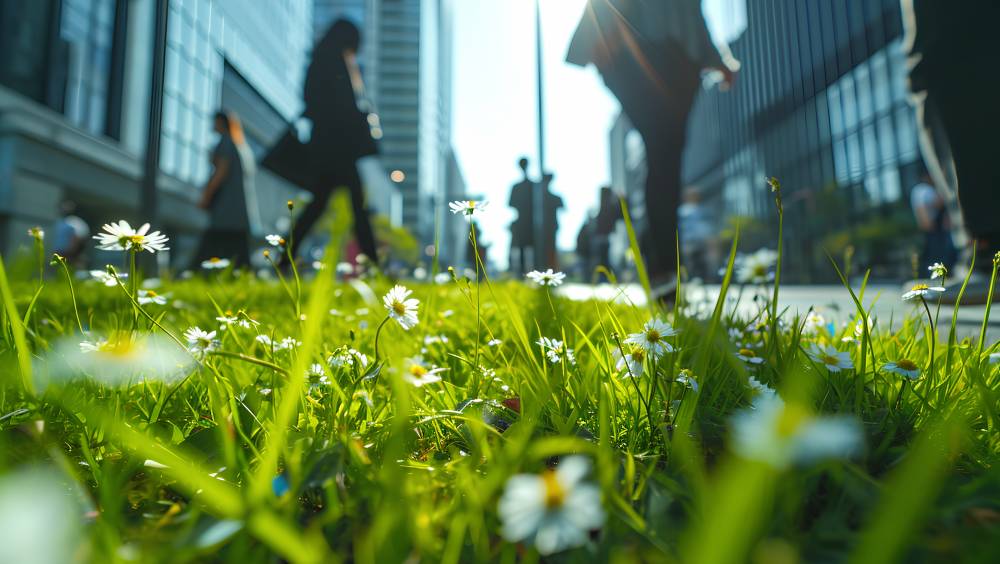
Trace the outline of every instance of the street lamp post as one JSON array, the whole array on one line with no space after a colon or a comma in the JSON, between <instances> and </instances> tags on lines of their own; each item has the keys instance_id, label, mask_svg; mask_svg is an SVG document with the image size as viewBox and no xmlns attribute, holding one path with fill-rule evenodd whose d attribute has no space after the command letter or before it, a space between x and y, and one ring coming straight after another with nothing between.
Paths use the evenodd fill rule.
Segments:
<instances>
[{"instance_id":1,"label":"street lamp post","mask_svg":"<svg viewBox=\"0 0 1000 564\"><path fill-rule=\"evenodd\" d=\"M535 0L536 46L537 100L538 163L539 169L538 181L534 183L532 189L534 213L532 214L533 220L534 239L532 247L532 266L536 269L542 269L545 264L542 257L547 245L543 245L544 231L544 216L543 209L545 196L542 183L546 172L545 157L544 89L543 69L542 26L540 10L540 0Z\"/></svg>"}]
</instances>

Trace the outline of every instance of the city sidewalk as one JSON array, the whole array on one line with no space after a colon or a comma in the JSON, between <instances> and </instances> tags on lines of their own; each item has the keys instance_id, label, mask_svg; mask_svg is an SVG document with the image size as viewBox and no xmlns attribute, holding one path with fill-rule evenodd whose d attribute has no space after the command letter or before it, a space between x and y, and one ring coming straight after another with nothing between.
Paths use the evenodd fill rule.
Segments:
<instances>
[{"instance_id":1,"label":"city sidewalk","mask_svg":"<svg viewBox=\"0 0 1000 564\"><path fill-rule=\"evenodd\" d=\"M787 310L787 317L806 313L811 306L829 321L840 323L855 316L855 305L849 293L842 285L782 285L779 294L779 307ZM902 287L891 285L868 285L863 303L866 308L875 303L872 313L884 329L890 322L897 327L905 317L913 315L926 315L918 303L901 300ZM559 295L576 300L596 299L611 300L643 306L647 302L640 284L614 286L607 284L593 285L570 283L559 288ZM959 309L957 331L959 338L978 336L986 310L985 306L964 306ZM1000 303L991 310L987 333L989 343L1000 338ZM717 285L705 285L689 299L714 303L721 287ZM753 303L754 288L747 287L743 292L738 309L743 315L752 315L756 310ZM940 311L940 330L946 338L953 310L952 306L942 305ZM728 296L731 303L740 295L739 286L731 286ZM936 307L931 302L931 311L935 313Z\"/></svg>"}]
</instances>

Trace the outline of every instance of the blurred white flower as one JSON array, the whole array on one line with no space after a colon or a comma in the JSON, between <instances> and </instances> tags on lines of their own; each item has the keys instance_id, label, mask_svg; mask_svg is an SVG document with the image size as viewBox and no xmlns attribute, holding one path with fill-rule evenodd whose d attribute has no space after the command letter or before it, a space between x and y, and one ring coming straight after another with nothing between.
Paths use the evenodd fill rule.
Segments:
<instances>
[{"instance_id":1,"label":"blurred white flower","mask_svg":"<svg viewBox=\"0 0 1000 564\"><path fill-rule=\"evenodd\" d=\"M842 352L831 346L823 346L811 344L807 350L807 354L813 361L823 365L831 372L836 373L845 370L854 368L849 352Z\"/></svg>"},{"instance_id":2,"label":"blurred white flower","mask_svg":"<svg viewBox=\"0 0 1000 564\"><path fill-rule=\"evenodd\" d=\"M914 362L908 359L900 359L896 361L887 363L883 367L884 370L890 372L903 376L910 379L917 379L920 374L920 369Z\"/></svg>"},{"instance_id":3,"label":"blurred white flower","mask_svg":"<svg viewBox=\"0 0 1000 564\"><path fill-rule=\"evenodd\" d=\"M492 347L496 347L502 345L503 341L499 339L495 338L487 342L487 346Z\"/></svg>"},{"instance_id":4,"label":"blurred white flower","mask_svg":"<svg viewBox=\"0 0 1000 564\"><path fill-rule=\"evenodd\" d=\"M419 300L409 297L413 292L400 285L396 285L383 297L383 303L391 318L398 322L404 330L408 330L418 324L417 311Z\"/></svg>"},{"instance_id":5,"label":"blurred white flower","mask_svg":"<svg viewBox=\"0 0 1000 564\"><path fill-rule=\"evenodd\" d=\"M220 343L216 338L216 331L205 331L196 326L185 331L184 336L188 343L189 347L189 351L197 357L201 357L206 353L216 349Z\"/></svg>"},{"instance_id":6,"label":"blurred white flower","mask_svg":"<svg viewBox=\"0 0 1000 564\"><path fill-rule=\"evenodd\" d=\"M345 347L341 347L327 358L328 365L332 368L353 367L357 364L362 369L367 367L368 363L368 357L364 354L352 348Z\"/></svg>"},{"instance_id":7,"label":"blurred white flower","mask_svg":"<svg viewBox=\"0 0 1000 564\"><path fill-rule=\"evenodd\" d=\"M28 229L27 234L38 241L43 241L45 236L45 232L42 228L38 226L33 227Z\"/></svg>"},{"instance_id":8,"label":"blurred white flower","mask_svg":"<svg viewBox=\"0 0 1000 564\"><path fill-rule=\"evenodd\" d=\"M284 246L286 242L284 238L277 234L269 234L265 236L265 238L268 244L275 247L279 247Z\"/></svg>"},{"instance_id":9,"label":"blurred white flower","mask_svg":"<svg viewBox=\"0 0 1000 564\"><path fill-rule=\"evenodd\" d=\"M209 259L201 262L201 267L206 270L219 269L224 269L229 267L232 262L228 259L216 257L212 257Z\"/></svg>"},{"instance_id":10,"label":"blurred white flower","mask_svg":"<svg viewBox=\"0 0 1000 564\"><path fill-rule=\"evenodd\" d=\"M566 347L562 341L545 337L541 337L537 344L542 347L545 354L549 361L554 364L559 363L565 359L570 364L575 364L576 362L574 351Z\"/></svg>"},{"instance_id":11,"label":"blurred white flower","mask_svg":"<svg viewBox=\"0 0 1000 564\"><path fill-rule=\"evenodd\" d=\"M526 277L539 286L547 286L556 287L562 284L566 275L561 272L554 272L551 268L543 272L535 270L527 273Z\"/></svg>"},{"instance_id":12,"label":"blurred white flower","mask_svg":"<svg viewBox=\"0 0 1000 564\"><path fill-rule=\"evenodd\" d=\"M159 334L133 335L127 332L119 332L103 337L95 337L83 341L71 337L60 340L53 347L52 351L37 363L39 387L43 387L50 380L67 380L78 377L88 377L109 385L129 385L145 381L171 382L186 376L195 363L191 355L173 341Z\"/></svg>"},{"instance_id":13,"label":"blurred white flower","mask_svg":"<svg viewBox=\"0 0 1000 564\"><path fill-rule=\"evenodd\" d=\"M751 375L748 380L748 383L754 395L767 395L771 396L776 394L775 390L766 384L762 383Z\"/></svg>"},{"instance_id":14,"label":"blurred white flower","mask_svg":"<svg viewBox=\"0 0 1000 564\"><path fill-rule=\"evenodd\" d=\"M451 275L447 272L440 272L435 275L433 279L435 283L441 285L449 283L451 280Z\"/></svg>"},{"instance_id":15,"label":"blurred white flower","mask_svg":"<svg viewBox=\"0 0 1000 564\"><path fill-rule=\"evenodd\" d=\"M699 385L692 373L689 369L682 369L679 373L675 381L692 389L695 393L699 392Z\"/></svg>"},{"instance_id":16,"label":"blurred white flower","mask_svg":"<svg viewBox=\"0 0 1000 564\"><path fill-rule=\"evenodd\" d=\"M403 375L404 380L418 388L428 384L435 383L441 381L440 373L446 370L445 368L435 367L429 367L424 363L422 358L417 357L409 360L406 372Z\"/></svg>"},{"instance_id":17,"label":"blurred white flower","mask_svg":"<svg viewBox=\"0 0 1000 564\"><path fill-rule=\"evenodd\" d=\"M482 201L469 200L465 201L454 201L449 204L449 206L453 214L461 214L465 216L467 220L471 221L472 217L475 213L482 213L487 206L488 202L484 200Z\"/></svg>"},{"instance_id":18,"label":"blurred white flower","mask_svg":"<svg viewBox=\"0 0 1000 564\"><path fill-rule=\"evenodd\" d=\"M902 295L902 300L910 300L916 298L922 298L926 296L931 292L935 292L940 293L945 291L945 288L940 286L932 287L927 284L919 283L914 285L911 289Z\"/></svg>"},{"instance_id":19,"label":"blurred white flower","mask_svg":"<svg viewBox=\"0 0 1000 564\"><path fill-rule=\"evenodd\" d=\"M140 305L146 305L150 304L163 305L167 304L167 297L164 295L158 294L152 290L144 289L140 289L137 293L137 300Z\"/></svg>"},{"instance_id":20,"label":"blurred white flower","mask_svg":"<svg viewBox=\"0 0 1000 564\"><path fill-rule=\"evenodd\" d=\"M302 344L302 342L292 337L285 337L277 344L277 348L283 350L289 350L300 347Z\"/></svg>"},{"instance_id":21,"label":"blurred white flower","mask_svg":"<svg viewBox=\"0 0 1000 564\"><path fill-rule=\"evenodd\" d=\"M348 262L338 262L336 266L336 273L340 275L345 276L350 275L354 273L354 265Z\"/></svg>"},{"instance_id":22,"label":"blurred white flower","mask_svg":"<svg viewBox=\"0 0 1000 564\"><path fill-rule=\"evenodd\" d=\"M756 352L748 348L740 348L735 355L739 360L752 365L759 365L765 362L764 358L757 356Z\"/></svg>"},{"instance_id":23,"label":"blurred white flower","mask_svg":"<svg viewBox=\"0 0 1000 564\"><path fill-rule=\"evenodd\" d=\"M24 467L0 478L0 562L23 564L60 564L80 561L80 545L83 540L82 529L84 509L75 501L73 492L66 487L67 478L52 469Z\"/></svg>"},{"instance_id":24,"label":"blurred white flower","mask_svg":"<svg viewBox=\"0 0 1000 564\"><path fill-rule=\"evenodd\" d=\"M656 359L667 353L673 352L674 348L665 339L678 334L669 323L662 322L657 318L653 318L646 322L643 328L642 332L631 334L625 339L626 343L633 344L642 347L648 354L651 359Z\"/></svg>"},{"instance_id":25,"label":"blurred white flower","mask_svg":"<svg viewBox=\"0 0 1000 564\"><path fill-rule=\"evenodd\" d=\"M863 444L860 426L855 418L848 416L815 416L802 406L797 404L786 405L779 395L761 394L753 399L753 408L739 411L732 417L732 448L740 457L764 462L778 469L784 469L795 463L803 464L822 459L849 457L860 451Z\"/></svg>"},{"instance_id":26,"label":"blurred white flower","mask_svg":"<svg viewBox=\"0 0 1000 564\"><path fill-rule=\"evenodd\" d=\"M153 253L170 249L166 245L169 239L158 231L148 233L150 226L147 222L138 229L133 229L124 219L116 223L105 224L102 228L105 232L93 236L98 240L98 249L105 250L134 251L139 252L145 250Z\"/></svg>"},{"instance_id":27,"label":"blurred white flower","mask_svg":"<svg viewBox=\"0 0 1000 564\"><path fill-rule=\"evenodd\" d=\"M751 254L741 257L735 266L737 281L742 284L762 284L773 280L775 276L773 269L776 264L778 253L770 249L761 249Z\"/></svg>"},{"instance_id":28,"label":"blurred white flower","mask_svg":"<svg viewBox=\"0 0 1000 564\"><path fill-rule=\"evenodd\" d=\"M941 262L937 262L928 267L928 271L930 271L931 275L931 279L945 278L947 274L947 269Z\"/></svg>"},{"instance_id":29,"label":"blurred white flower","mask_svg":"<svg viewBox=\"0 0 1000 564\"><path fill-rule=\"evenodd\" d=\"M814 310L810 310L807 315L804 321L802 332L805 335L816 335L822 330L824 330L827 324L827 321L821 314Z\"/></svg>"},{"instance_id":30,"label":"blurred white flower","mask_svg":"<svg viewBox=\"0 0 1000 564\"><path fill-rule=\"evenodd\" d=\"M421 281L426 279L428 275L427 269L421 266L419 266L413 270L413 275L415 279Z\"/></svg>"},{"instance_id":31,"label":"blurred white flower","mask_svg":"<svg viewBox=\"0 0 1000 564\"><path fill-rule=\"evenodd\" d=\"M642 375L647 354L646 349L641 346L627 343L624 347L624 356L621 351L616 349L614 353L616 360L616 370L623 373L623 377L638 377Z\"/></svg>"},{"instance_id":32,"label":"blurred white flower","mask_svg":"<svg viewBox=\"0 0 1000 564\"><path fill-rule=\"evenodd\" d=\"M566 549L584 545L588 540L590 531L601 528L605 521L606 516L601 504L600 489L595 485L583 480L590 471L590 461L580 456L571 456L563 459L554 470L546 470L539 474L518 474L508 479L498 505L498 511L502 524L502 535L509 542L531 542L542 555L547 555Z\"/></svg>"},{"instance_id":33,"label":"blurred white flower","mask_svg":"<svg viewBox=\"0 0 1000 564\"><path fill-rule=\"evenodd\" d=\"M118 285L115 276L104 270L91 270L90 275L93 280L108 287L114 287ZM118 279L124 280L128 276L127 273L116 273Z\"/></svg>"}]
</instances>

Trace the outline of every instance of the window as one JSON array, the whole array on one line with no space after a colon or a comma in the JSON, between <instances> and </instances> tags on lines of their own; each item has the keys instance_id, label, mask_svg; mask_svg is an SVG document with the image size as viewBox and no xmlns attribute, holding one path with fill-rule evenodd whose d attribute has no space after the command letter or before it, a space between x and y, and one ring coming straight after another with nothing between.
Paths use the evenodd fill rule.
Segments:
<instances>
[{"instance_id":1,"label":"window","mask_svg":"<svg viewBox=\"0 0 1000 564\"><path fill-rule=\"evenodd\" d=\"M115 0L63 0L59 36L65 45L67 58L65 95L63 111L68 120L84 130L94 134L106 134L107 115L109 100L113 38L115 33Z\"/></svg>"}]
</instances>

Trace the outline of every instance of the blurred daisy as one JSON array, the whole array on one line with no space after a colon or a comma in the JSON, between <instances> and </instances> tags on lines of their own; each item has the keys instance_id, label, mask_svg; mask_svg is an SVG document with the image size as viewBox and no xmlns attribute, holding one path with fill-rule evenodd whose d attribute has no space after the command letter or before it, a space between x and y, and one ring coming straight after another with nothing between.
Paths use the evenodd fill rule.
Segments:
<instances>
[{"instance_id":1,"label":"blurred daisy","mask_svg":"<svg viewBox=\"0 0 1000 564\"><path fill-rule=\"evenodd\" d=\"M440 272L435 275L433 279L436 284L441 285L449 283L451 280L451 275L447 272Z\"/></svg>"},{"instance_id":2,"label":"blurred daisy","mask_svg":"<svg viewBox=\"0 0 1000 564\"><path fill-rule=\"evenodd\" d=\"M368 367L368 357L364 354L352 348L342 347L336 351L327 358L327 363L331 368L352 367L356 365L362 369Z\"/></svg>"},{"instance_id":3,"label":"blurred daisy","mask_svg":"<svg viewBox=\"0 0 1000 564\"><path fill-rule=\"evenodd\" d=\"M563 459L554 470L546 470L541 474L518 474L508 479L498 505L498 511L502 524L502 535L507 541L532 543L543 556L566 549L584 545L588 540L590 531L601 528L606 518L601 502L600 489L595 485L583 480L590 470L590 461L580 456L571 456Z\"/></svg>"},{"instance_id":4,"label":"blurred daisy","mask_svg":"<svg viewBox=\"0 0 1000 564\"><path fill-rule=\"evenodd\" d=\"M647 354L646 349L638 345L630 344L626 344L623 355L621 350L615 350L616 364L616 370L619 372L624 372L623 377L638 377L642 375Z\"/></svg>"},{"instance_id":5,"label":"blurred daisy","mask_svg":"<svg viewBox=\"0 0 1000 564\"><path fill-rule=\"evenodd\" d=\"M815 416L802 406L797 404L786 405L779 395L763 394L754 397L752 409L739 410L732 418L732 450L743 458L761 461L781 470L795 463L807 463L817 460L832 458L846 458L860 451L863 443L860 426L855 418L847 416Z\"/></svg>"},{"instance_id":6,"label":"blurred daisy","mask_svg":"<svg viewBox=\"0 0 1000 564\"><path fill-rule=\"evenodd\" d=\"M807 350L807 354L813 361L823 365L831 372L836 373L845 370L854 368L849 352L842 352L831 346L820 346L812 343Z\"/></svg>"},{"instance_id":7,"label":"blurred daisy","mask_svg":"<svg viewBox=\"0 0 1000 564\"><path fill-rule=\"evenodd\" d=\"M776 393L774 389L758 380L751 375L748 380L748 384L754 395L775 395Z\"/></svg>"},{"instance_id":8,"label":"blurred daisy","mask_svg":"<svg viewBox=\"0 0 1000 564\"><path fill-rule=\"evenodd\" d=\"M134 336L127 332L119 332L103 337L98 337L82 341L72 338L62 339L54 345L52 351L37 367L41 384L48 379L68 379L80 376L85 376L109 385L132 384L144 381L155 381L172 382L185 376L193 366L192 356L173 341L158 334L151 334Z\"/></svg>"},{"instance_id":9,"label":"blurred daisy","mask_svg":"<svg viewBox=\"0 0 1000 564\"><path fill-rule=\"evenodd\" d=\"M284 238L277 234L269 234L265 236L265 238L268 244L275 247L279 247L284 246L286 242Z\"/></svg>"},{"instance_id":10,"label":"blurred daisy","mask_svg":"<svg viewBox=\"0 0 1000 564\"><path fill-rule=\"evenodd\" d=\"M105 270L91 270L90 275L93 280L108 287L113 287L117 286L116 276L111 274ZM127 273L117 273L117 278L123 280L127 277Z\"/></svg>"},{"instance_id":11,"label":"blurred daisy","mask_svg":"<svg viewBox=\"0 0 1000 564\"><path fill-rule=\"evenodd\" d=\"M408 365L406 371L403 375L404 380L418 388L428 384L435 383L441 381L440 373L446 370L445 368L435 367L429 368L419 356L408 361Z\"/></svg>"},{"instance_id":12,"label":"blurred daisy","mask_svg":"<svg viewBox=\"0 0 1000 564\"><path fill-rule=\"evenodd\" d=\"M167 303L167 296L159 294L152 290L146 289L140 289L137 293L137 300L140 305L149 305L147 304L164 305Z\"/></svg>"},{"instance_id":13,"label":"blurred daisy","mask_svg":"<svg viewBox=\"0 0 1000 564\"><path fill-rule=\"evenodd\" d=\"M775 267L778 255L777 252L770 249L760 249L754 253L741 257L736 268L736 276L738 282L744 284L748 283L757 284L762 284L773 280L775 276L772 269Z\"/></svg>"},{"instance_id":14,"label":"blurred daisy","mask_svg":"<svg viewBox=\"0 0 1000 564\"><path fill-rule=\"evenodd\" d=\"M419 303L417 299L408 297L413 293L401 285L396 285L383 297L383 303L391 318L398 322L404 330L408 330L418 324L417 311Z\"/></svg>"},{"instance_id":15,"label":"blurred daisy","mask_svg":"<svg viewBox=\"0 0 1000 564\"><path fill-rule=\"evenodd\" d=\"M806 335L817 335L827 324L826 319L819 313L814 310L810 310L807 315L804 321L802 333Z\"/></svg>"},{"instance_id":16,"label":"blurred daisy","mask_svg":"<svg viewBox=\"0 0 1000 564\"><path fill-rule=\"evenodd\" d=\"M44 230L38 226L27 229L27 234L38 241L43 241L45 236Z\"/></svg>"},{"instance_id":17,"label":"blurred daisy","mask_svg":"<svg viewBox=\"0 0 1000 564\"><path fill-rule=\"evenodd\" d=\"M492 347L496 347L502 345L502 340L495 338L487 342L487 346Z\"/></svg>"},{"instance_id":18,"label":"blurred daisy","mask_svg":"<svg viewBox=\"0 0 1000 564\"><path fill-rule=\"evenodd\" d=\"M465 216L467 220L471 221L471 219L474 214L483 212L486 207L488 202L484 200L481 201L471 200L465 201L454 201L449 204L452 214L461 214Z\"/></svg>"},{"instance_id":19,"label":"blurred daisy","mask_svg":"<svg viewBox=\"0 0 1000 564\"><path fill-rule=\"evenodd\" d=\"M920 369L914 362L908 359L899 359L898 361L886 363L883 367L885 371L894 373L910 379L917 379L920 374Z\"/></svg>"},{"instance_id":20,"label":"blurred daisy","mask_svg":"<svg viewBox=\"0 0 1000 564\"><path fill-rule=\"evenodd\" d=\"M682 369L679 373L675 381L683 385L692 389L695 393L699 392L699 386L696 380L694 379L693 374L689 369Z\"/></svg>"},{"instance_id":21,"label":"blurred daisy","mask_svg":"<svg viewBox=\"0 0 1000 564\"><path fill-rule=\"evenodd\" d=\"M259 343L267 348L273 348L274 344L272 338L268 335L264 334L260 334L255 337L255 341Z\"/></svg>"},{"instance_id":22,"label":"blurred daisy","mask_svg":"<svg viewBox=\"0 0 1000 564\"><path fill-rule=\"evenodd\" d=\"M184 336L188 343L189 347L189 351L197 357L205 356L204 354L217 348L219 342L216 338L216 331L207 332L196 326L185 331Z\"/></svg>"},{"instance_id":23,"label":"blurred daisy","mask_svg":"<svg viewBox=\"0 0 1000 564\"><path fill-rule=\"evenodd\" d=\"M539 286L547 286L556 287L562 284L566 275L561 272L555 272L549 268L546 272L534 271L527 273L526 277Z\"/></svg>"},{"instance_id":24,"label":"blurred daisy","mask_svg":"<svg viewBox=\"0 0 1000 564\"><path fill-rule=\"evenodd\" d=\"M554 364L559 363L565 359L570 364L576 364L574 351L566 347L562 341L545 337L541 337L536 343L542 347L545 354L549 361Z\"/></svg>"},{"instance_id":25,"label":"blurred daisy","mask_svg":"<svg viewBox=\"0 0 1000 564\"><path fill-rule=\"evenodd\" d=\"M764 358L757 356L756 352L747 348L740 348L735 355L739 360L752 365L759 365L764 363Z\"/></svg>"},{"instance_id":26,"label":"blurred daisy","mask_svg":"<svg viewBox=\"0 0 1000 564\"><path fill-rule=\"evenodd\" d=\"M930 271L931 279L945 278L948 272L946 267L940 262L937 262L928 267L928 271Z\"/></svg>"},{"instance_id":27,"label":"blurred daisy","mask_svg":"<svg viewBox=\"0 0 1000 564\"><path fill-rule=\"evenodd\" d=\"M144 224L138 229L133 229L124 219L118 222L106 224L102 227L105 233L99 233L93 237L98 240L98 249L105 250L133 251L140 252L144 250L154 253L158 251L164 251L169 249L166 245L169 239L158 231L149 233L150 224Z\"/></svg>"},{"instance_id":28,"label":"blurred daisy","mask_svg":"<svg viewBox=\"0 0 1000 564\"><path fill-rule=\"evenodd\" d=\"M626 343L632 344L643 348L651 359L656 359L666 353L674 352L674 348L666 341L666 338L677 334L670 324L661 321L657 318L653 318L646 322L642 331L638 333L630 334L625 340Z\"/></svg>"},{"instance_id":29,"label":"blurred daisy","mask_svg":"<svg viewBox=\"0 0 1000 564\"><path fill-rule=\"evenodd\" d=\"M302 344L302 342L292 337L284 337L281 341L277 343L277 348L281 350L289 350L300 347Z\"/></svg>"},{"instance_id":30,"label":"blurred daisy","mask_svg":"<svg viewBox=\"0 0 1000 564\"><path fill-rule=\"evenodd\" d=\"M217 257L213 257L209 259L201 262L201 267L208 270L217 269L224 269L229 267L231 263L229 259L221 258Z\"/></svg>"},{"instance_id":31,"label":"blurred daisy","mask_svg":"<svg viewBox=\"0 0 1000 564\"><path fill-rule=\"evenodd\" d=\"M933 287L923 283L919 283L914 285L911 289L902 295L902 300L910 300L918 297L922 299L931 292L941 293L945 291L945 287L937 286Z\"/></svg>"}]
</instances>

